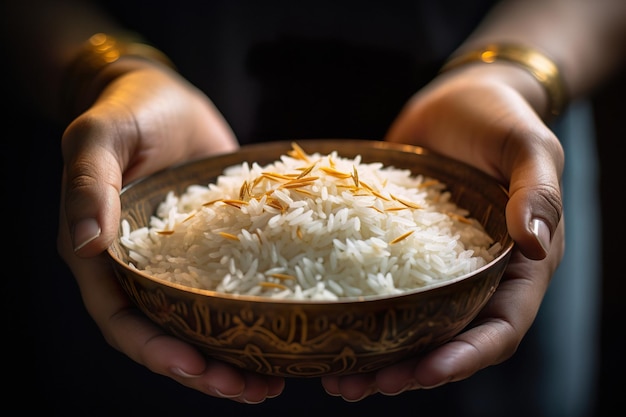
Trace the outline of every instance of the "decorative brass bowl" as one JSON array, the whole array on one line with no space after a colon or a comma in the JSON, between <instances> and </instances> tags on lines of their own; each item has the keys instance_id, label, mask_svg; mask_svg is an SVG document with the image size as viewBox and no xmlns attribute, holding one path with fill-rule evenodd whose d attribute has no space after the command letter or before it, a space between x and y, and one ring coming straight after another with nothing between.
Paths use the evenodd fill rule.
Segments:
<instances>
[{"instance_id":1,"label":"decorative brass bowl","mask_svg":"<svg viewBox=\"0 0 626 417\"><path fill-rule=\"evenodd\" d=\"M377 296L336 301L301 301L230 295L187 287L157 279L130 267L127 251L117 239L108 251L119 281L130 297L148 317L170 333L196 346L207 355L251 371L286 377L314 377L372 371L413 355L421 354L442 344L458 334L480 311L496 289L509 260L513 245L505 223L506 190L491 178L476 169L417 147L376 141L323 139L296 141L308 153L328 154L336 150L340 156L353 158L361 154L363 162L380 162L387 166L410 169L413 173L435 178L446 184L456 204L469 210L470 216L479 220L488 232L503 247L493 261L471 274L427 287L392 296ZM290 141L245 146L235 153L216 156L170 168L128 185L121 193L122 217L130 222L132 229L145 225L169 190L182 194L188 185L212 183L227 167L248 161L269 164L291 149Z\"/></svg>"}]
</instances>

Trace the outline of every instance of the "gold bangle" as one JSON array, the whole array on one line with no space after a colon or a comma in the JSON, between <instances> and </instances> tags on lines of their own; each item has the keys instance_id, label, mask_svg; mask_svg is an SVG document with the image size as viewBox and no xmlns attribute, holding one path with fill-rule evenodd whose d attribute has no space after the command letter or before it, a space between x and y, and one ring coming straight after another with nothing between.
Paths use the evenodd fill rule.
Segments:
<instances>
[{"instance_id":1,"label":"gold bangle","mask_svg":"<svg viewBox=\"0 0 626 417\"><path fill-rule=\"evenodd\" d=\"M502 45L496 44L492 44L480 49L469 51L458 56L454 57L447 61L440 71L442 73L467 64L476 62L491 63L499 61L506 61L520 65L531 73L534 77L544 88L548 96L548 107L552 117L558 116L565 107L567 100L567 95L565 85L558 67L552 60L542 53L534 49L520 45L506 44Z\"/></svg>"},{"instance_id":2,"label":"gold bangle","mask_svg":"<svg viewBox=\"0 0 626 417\"><path fill-rule=\"evenodd\" d=\"M138 37L132 35L116 37L103 33L96 33L90 37L68 67L62 92L62 109L70 119L76 116L82 109L78 108L78 103L88 89L91 82L103 68L125 56L131 56L159 62L171 68L176 69L173 63L163 52L144 42Z\"/></svg>"}]
</instances>

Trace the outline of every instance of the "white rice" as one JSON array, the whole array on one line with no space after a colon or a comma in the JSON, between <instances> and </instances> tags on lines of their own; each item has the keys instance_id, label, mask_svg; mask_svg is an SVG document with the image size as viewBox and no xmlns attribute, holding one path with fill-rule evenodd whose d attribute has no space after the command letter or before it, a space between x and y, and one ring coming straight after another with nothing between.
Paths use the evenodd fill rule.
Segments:
<instances>
[{"instance_id":1,"label":"white rice","mask_svg":"<svg viewBox=\"0 0 626 417\"><path fill-rule=\"evenodd\" d=\"M334 300L350 297L396 294L471 273L492 260L499 247L476 220L469 218L468 212L452 203L444 184L411 172L377 163L363 163L360 156L353 159L343 157L335 153L306 155L295 143L292 150L267 166L245 163L227 168L214 184L190 186L181 196L170 192L152 217L149 226L131 231L127 221L123 220L122 243L129 251L133 266L152 276L191 287L228 293L291 299Z\"/></svg>"}]
</instances>

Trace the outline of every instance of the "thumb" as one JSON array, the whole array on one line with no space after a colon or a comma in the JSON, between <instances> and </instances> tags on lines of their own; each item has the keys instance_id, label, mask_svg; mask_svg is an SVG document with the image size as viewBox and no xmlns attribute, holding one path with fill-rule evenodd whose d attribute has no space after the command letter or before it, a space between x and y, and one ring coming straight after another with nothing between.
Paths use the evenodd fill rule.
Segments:
<instances>
[{"instance_id":1,"label":"thumb","mask_svg":"<svg viewBox=\"0 0 626 417\"><path fill-rule=\"evenodd\" d=\"M63 156L65 165L63 175L61 211L65 216L73 250L78 256L85 257L94 256L104 251L110 245L117 234L120 214L120 204L119 195L122 185L122 168L114 145L116 141L102 136L110 135L111 131L96 123L90 123L84 119L79 118L69 125L63 136Z\"/></svg>"},{"instance_id":2,"label":"thumb","mask_svg":"<svg viewBox=\"0 0 626 417\"><path fill-rule=\"evenodd\" d=\"M564 151L558 139L541 121L534 123L528 123L516 129L512 129L509 139L508 151L503 151L503 158L509 162L504 164L506 177L510 178L509 187L509 201L506 208L507 225L510 234L526 257L535 260L544 259L550 253L552 238L561 220L563 209L561 179L564 162Z\"/></svg>"}]
</instances>

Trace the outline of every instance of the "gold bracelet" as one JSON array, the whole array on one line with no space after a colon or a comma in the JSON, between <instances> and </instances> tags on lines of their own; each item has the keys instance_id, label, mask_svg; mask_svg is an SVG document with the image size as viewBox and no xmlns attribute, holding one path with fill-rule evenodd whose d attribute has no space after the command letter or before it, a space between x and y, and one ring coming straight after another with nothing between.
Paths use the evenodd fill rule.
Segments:
<instances>
[{"instance_id":1,"label":"gold bracelet","mask_svg":"<svg viewBox=\"0 0 626 417\"><path fill-rule=\"evenodd\" d=\"M103 68L125 56L131 56L159 62L171 68L176 69L173 63L163 52L144 42L138 37L132 35L117 37L102 33L96 33L87 41L70 65L66 73L62 93L62 109L70 119L76 116L81 109L77 108L79 100L87 91L91 82Z\"/></svg>"},{"instance_id":2,"label":"gold bracelet","mask_svg":"<svg viewBox=\"0 0 626 417\"><path fill-rule=\"evenodd\" d=\"M506 61L520 65L531 73L537 81L539 81L547 93L548 97L548 107L552 117L558 116L565 107L567 100L567 95L565 85L558 67L552 60L542 53L534 49L520 45L506 44L502 45L496 44L492 44L480 49L469 51L458 56L454 57L447 61L440 71L440 73L471 63L477 62L490 63L501 61Z\"/></svg>"}]
</instances>

